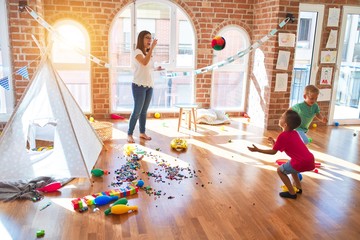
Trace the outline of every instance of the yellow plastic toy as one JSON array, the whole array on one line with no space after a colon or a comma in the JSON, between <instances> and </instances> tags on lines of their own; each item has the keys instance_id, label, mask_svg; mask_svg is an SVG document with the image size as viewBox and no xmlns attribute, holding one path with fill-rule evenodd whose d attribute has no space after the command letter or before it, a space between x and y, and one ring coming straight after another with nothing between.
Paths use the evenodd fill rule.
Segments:
<instances>
[{"instance_id":1,"label":"yellow plastic toy","mask_svg":"<svg viewBox=\"0 0 360 240\"><path fill-rule=\"evenodd\" d=\"M185 139L179 138L174 138L171 142L171 148L176 149L174 150L181 151L187 149L187 141Z\"/></svg>"},{"instance_id":2,"label":"yellow plastic toy","mask_svg":"<svg viewBox=\"0 0 360 240\"><path fill-rule=\"evenodd\" d=\"M284 185L282 185L281 188L283 191L284 192L288 192L288 188ZM295 192L298 192L299 190L297 187L293 186Z\"/></svg>"},{"instance_id":3,"label":"yellow plastic toy","mask_svg":"<svg viewBox=\"0 0 360 240\"><path fill-rule=\"evenodd\" d=\"M134 153L134 152L136 148L134 145L130 144L125 144L123 148L126 155L129 156Z\"/></svg>"}]
</instances>

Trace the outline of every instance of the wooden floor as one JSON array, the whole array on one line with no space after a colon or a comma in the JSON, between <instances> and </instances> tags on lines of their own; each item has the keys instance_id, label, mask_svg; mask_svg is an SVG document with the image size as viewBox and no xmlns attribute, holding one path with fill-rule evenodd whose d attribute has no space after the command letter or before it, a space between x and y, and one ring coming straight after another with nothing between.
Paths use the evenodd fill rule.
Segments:
<instances>
[{"instance_id":1,"label":"wooden floor","mask_svg":"<svg viewBox=\"0 0 360 240\"><path fill-rule=\"evenodd\" d=\"M321 126L310 130L309 136L314 140L309 146L321 166L318 173L312 172L303 173L303 193L295 200L280 198L278 194L282 183L276 173L275 159L287 158L281 153L274 155L264 155L248 151L247 147L254 143L267 148L267 136L276 137L280 130L267 132L241 119L233 119L231 124L222 126L198 125L197 133L182 127L177 133L177 119L150 119L147 123L148 128L147 133L154 139L146 142L139 140L136 128L135 142L148 153L141 162L141 169L137 171L138 177L145 181L145 186L151 186L156 192L161 191L161 196L149 195L142 189L138 194L128 197L129 205L138 205L139 211L127 214L104 216L105 206L99 207L100 211L89 210L83 213L72 211L70 199L111 189L115 176L114 171L122 166L125 162L123 147L126 142L127 121L114 122L113 140L106 142L107 151L103 151L96 167L111 171L111 174L93 180L93 185L86 179L75 179L55 193L47 194L42 201L34 203L28 200L0 203L0 239L36 239L36 230L45 229L45 239L221 239L360 239L360 147L359 134L353 137L354 129L360 130L360 126L348 127ZM173 166L189 167L191 171L184 169L182 173L185 177L181 180L166 180L166 170L158 162L165 162ZM179 152L169 149L170 141L176 137L182 137L188 140L188 149L184 152ZM148 172L162 177L162 181L152 176L148 176ZM41 211L39 210L50 201L52 205Z\"/></svg>"}]
</instances>

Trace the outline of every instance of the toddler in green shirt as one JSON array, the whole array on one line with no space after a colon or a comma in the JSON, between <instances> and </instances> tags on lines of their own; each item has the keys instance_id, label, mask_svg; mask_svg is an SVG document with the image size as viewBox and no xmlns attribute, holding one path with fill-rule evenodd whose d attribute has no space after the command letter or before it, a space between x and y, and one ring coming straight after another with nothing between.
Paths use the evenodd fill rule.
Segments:
<instances>
[{"instance_id":1,"label":"toddler in green shirt","mask_svg":"<svg viewBox=\"0 0 360 240\"><path fill-rule=\"evenodd\" d=\"M317 103L317 99L319 94L319 90L316 86L312 85L307 85L304 90L304 102L303 102L296 104L289 109L291 109L295 111L299 114L301 118L301 122L300 126L296 129L300 135L303 140L305 144L309 143L309 139L306 135L309 129L309 127L311 123L315 117L324 123L327 123L328 119L320 113L320 109Z\"/></svg>"}]
</instances>

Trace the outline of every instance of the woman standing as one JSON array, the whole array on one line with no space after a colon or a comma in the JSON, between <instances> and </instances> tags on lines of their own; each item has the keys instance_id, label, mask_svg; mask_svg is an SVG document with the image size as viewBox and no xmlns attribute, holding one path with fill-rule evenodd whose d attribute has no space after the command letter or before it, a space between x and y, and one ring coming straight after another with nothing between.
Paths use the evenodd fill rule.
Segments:
<instances>
[{"instance_id":1,"label":"woman standing","mask_svg":"<svg viewBox=\"0 0 360 240\"><path fill-rule=\"evenodd\" d=\"M146 135L146 120L148 107L149 107L153 92L153 87L154 83L152 77L153 66L152 55L154 49L157 44L157 39L152 40L151 33L145 30L140 32L138 36L136 48L134 54L134 77L132 85L132 90L134 102L134 108L129 120L128 137L127 139L128 143L134 143L133 132L136 125L137 120L139 119L139 123L140 137L146 140L151 140L150 136Z\"/></svg>"}]
</instances>

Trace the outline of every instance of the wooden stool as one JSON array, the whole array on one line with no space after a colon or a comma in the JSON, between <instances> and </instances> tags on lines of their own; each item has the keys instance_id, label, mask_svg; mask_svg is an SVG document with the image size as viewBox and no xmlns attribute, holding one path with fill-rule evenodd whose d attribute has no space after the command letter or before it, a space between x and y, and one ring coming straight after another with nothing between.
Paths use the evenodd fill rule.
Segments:
<instances>
[{"instance_id":1,"label":"wooden stool","mask_svg":"<svg viewBox=\"0 0 360 240\"><path fill-rule=\"evenodd\" d=\"M191 129L191 123L195 124L194 125L195 131L197 131L196 120L196 110L198 106L197 104L177 104L176 107L178 107L180 110L179 114L178 127L178 132L179 130L181 125L183 112L184 114L185 112L188 116L188 128ZM192 120L193 117L193 122Z\"/></svg>"}]
</instances>

